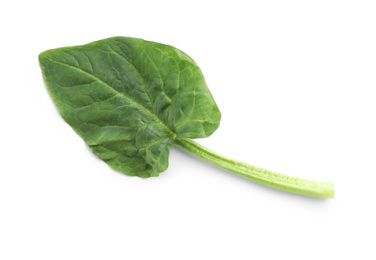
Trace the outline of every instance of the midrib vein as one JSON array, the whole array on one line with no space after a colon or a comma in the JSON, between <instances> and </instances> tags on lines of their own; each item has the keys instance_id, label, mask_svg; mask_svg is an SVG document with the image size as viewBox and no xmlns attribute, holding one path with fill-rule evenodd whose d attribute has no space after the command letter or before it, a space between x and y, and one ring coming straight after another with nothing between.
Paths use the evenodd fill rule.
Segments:
<instances>
[{"instance_id":1,"label":"midrib vein","mask_svg":"<svg viewBox=\"0 0 376 260\"><path fill-rule=\"evenodd\" d=\"M82 72L83 73L91 77L96 80L96 81L109 88L117 93L122 95L134 105L138 107L141 110L149 115L157 121L161 126L167 130L169 134L173 137L175 136L174 132L156 115L151 111L140 103L135 100L129 96L113 87L95 75L80 68L66 63L54 60L50 58L46 58L49 60L55 63L57 63Z\"/></svg>"}]
</instances>

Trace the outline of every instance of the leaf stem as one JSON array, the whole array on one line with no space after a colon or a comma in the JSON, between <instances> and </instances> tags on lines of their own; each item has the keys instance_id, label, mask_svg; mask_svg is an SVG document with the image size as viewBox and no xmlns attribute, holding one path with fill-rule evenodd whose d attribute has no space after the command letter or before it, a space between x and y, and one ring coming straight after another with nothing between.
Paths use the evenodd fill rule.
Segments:
<instances>
[{"instance_id":1,"label":"leaf stem","mask_svg":"<svg viewBox=\"0 0 376 260\"><path fill-rule=\"evenodd\" d=\"M322 198L334 198L334 185L329 182L322 182L302 179L281 174L270 171L228 158L216 153L201 145L189 139L184 139L176 138L175 143L190 152L224 169L249 179L264 185L278 189L290 192L313 197Z\"/></svg>"}]
</instances>

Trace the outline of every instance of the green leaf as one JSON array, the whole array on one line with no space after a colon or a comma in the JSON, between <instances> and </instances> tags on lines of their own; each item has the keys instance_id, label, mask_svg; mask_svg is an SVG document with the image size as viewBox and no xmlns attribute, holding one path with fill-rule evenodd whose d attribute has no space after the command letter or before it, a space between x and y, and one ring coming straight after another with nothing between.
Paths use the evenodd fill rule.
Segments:
<instances>
[{"instance_id":1,"label":"green leaf","mask_svg":"<svg viewBox=\"0 0 376 260\"><path fill-rule=\"evenodd\" d=\"M211 135L219 125L221 115L198 66L191 58L181 51L173 47L140 39L123 37L114 37L79 46L61 48L45 51L38 57L47 88L62 117L84 140L96 155L114 169L128 175L144 177L156 176L168 168L169 149L177 138L202 138Z\"/></svg>"},{"instance_id":2,"label":"green leaf","mask_svg":"<svg viewBox=\"0 0 376 260\"><path fill-rule=\"evenodd\" d=\"M222 168L259 183L270 187L304 195L322 198L334 198L334 187L332 183L306 180L281 174L250 165L225 157L189 139L207 137L213 133L219 125L221 115L198 66L190 57L173 47L140 39L123 37L115 37L80 46L60 48L43 52L39 57L43 75L49 92L63 118L84 140L96 155L114 169L127 175L144 177L157 176L168 168L169 148L174 144Z\"/></svg>"}]
</instances>

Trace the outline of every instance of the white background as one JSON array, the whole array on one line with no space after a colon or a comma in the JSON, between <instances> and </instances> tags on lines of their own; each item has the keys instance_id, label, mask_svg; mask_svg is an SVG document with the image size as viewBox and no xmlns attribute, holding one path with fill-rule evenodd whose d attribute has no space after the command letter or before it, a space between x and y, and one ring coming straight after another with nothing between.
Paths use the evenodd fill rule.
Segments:
<instances>
[{"instance_id":1,"label":"white background","mask_svg":"<svg viewBox=\"0 0 376 260\"><path fill-rule=\"evenodd\" d=\"M1 71L0 132L0 259L258 259L375 259L376 139L376 6L375 1L173 1L3 1L0 5L0 66ZM37 59L38 54L46 49L86 43L112 36L132 36L172 45L189 54L201 67L211 91L222 113L221 125L213 136L197 141L224 155L275 171L303 178L334 181L336 189L335 200L319 200L290 194L263 187L212 166L176 148L171 149L169 169L157 178L141 179L116 173L92 154L83 142L60 117L45 89Z\"/></svg>"}]
</instances>

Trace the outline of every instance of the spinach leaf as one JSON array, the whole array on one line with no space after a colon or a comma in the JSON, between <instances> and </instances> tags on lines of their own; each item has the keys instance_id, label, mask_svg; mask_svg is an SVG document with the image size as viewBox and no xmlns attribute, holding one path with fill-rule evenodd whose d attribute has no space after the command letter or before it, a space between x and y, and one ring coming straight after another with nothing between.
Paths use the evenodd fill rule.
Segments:
<instances>
[{"instance_id":1,"label":"spinach leaf","mask_svg":"<svg viewBox=\"0 0 376 260\"><path fill-rule=\"evenodd\" d=\"M334 197L333 184L299 179L275 173L226 158L203 147L190 139L207 137L213 133L219 125L221 114L206 84L203 74L195 62L186 54L171 46L130 37L114 37L79 46L60 48L46 51L38 55L45 83L52 98L64 120L80 135L96 155L114 169L127 175L143 177L157 176L168 168L169 150L172 144L176 144L197 155L221 167L258 182L272 187L306 195L320 197Z\"/></svg>"}]
</instances>

